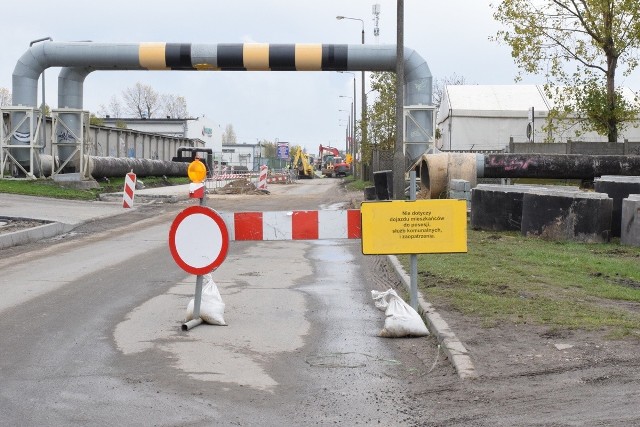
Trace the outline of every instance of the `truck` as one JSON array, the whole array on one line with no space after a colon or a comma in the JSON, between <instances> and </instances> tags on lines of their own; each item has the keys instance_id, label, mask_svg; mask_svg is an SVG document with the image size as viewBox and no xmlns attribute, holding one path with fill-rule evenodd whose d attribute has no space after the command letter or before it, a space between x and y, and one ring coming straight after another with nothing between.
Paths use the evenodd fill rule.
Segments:
<instances>
[{"instance_id":1,"label":"truck","mask_svg":"<svg viewBox=\"0 0 640 427\"><path fill-rule=\"evenodd\" d=\"M326 177L335 177L346 176L351 173L351 164L345 161L337 148L329 146L323 146L322 143L319 147L318 160L318 167L321 171L322 175Z\"/></svg>"}]
</instances>

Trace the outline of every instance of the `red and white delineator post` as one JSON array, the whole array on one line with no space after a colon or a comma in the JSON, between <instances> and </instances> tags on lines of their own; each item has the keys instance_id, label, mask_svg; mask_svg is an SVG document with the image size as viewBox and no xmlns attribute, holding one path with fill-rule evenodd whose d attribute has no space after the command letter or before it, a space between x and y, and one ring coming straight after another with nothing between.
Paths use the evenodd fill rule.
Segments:
<instances>
[{"instance_id":1,"label":"red and white delineator post","mask_svg":"<svg viewBox=\"0 0 640 427\"><path fill-rule=\"evenodd\" d=\"M125 180L123 195L123 208L131 208L133 205L135 192L136 178L136 174L132 171L126 175Z\"/></svg>"},{"instance_id":2,"label":"red and white delineator post","mask_svg":"<svg viewBox=\"0 0 640 427\"><path fill-rule=\"evenodd\" d=\"M258 184L257 188L259 189L266 190L267 188L267 183L268 167L265 165L260 166L260 170Z\"/></svg>"}]
</instances>

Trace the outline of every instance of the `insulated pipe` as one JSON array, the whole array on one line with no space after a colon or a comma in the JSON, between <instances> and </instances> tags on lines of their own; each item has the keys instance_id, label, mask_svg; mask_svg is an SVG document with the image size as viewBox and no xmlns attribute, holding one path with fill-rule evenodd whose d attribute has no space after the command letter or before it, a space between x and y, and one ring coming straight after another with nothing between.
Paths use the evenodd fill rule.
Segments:
<instances>
[{"instance_id":1,"label":"insulated pipe","mask_svg":"<svg viewBox=\"0 0 640 427\"><path fill-rule=\"evenodd\" d=\"M481 154L459 153L439 153L435 154L425 154L411 167L418 171L422 186L426 189L428 198L439 198L445 196L451 179L463 179L469 181L472 187L476 186L477 178L536 178L559 179L592 179L599 176L608 175L616 175L631 176L640 175L640 156L557 154Z\"/></svg>"},{"instance_id":2,"label":"insulated pipe","mask_svg":"<svg viewBox=\"0 0 640 427\"><path fill-rule=\"evenodd\" d=\"M86 76L94 70L92 67L64 67L60 72L58 79L58 108L82 109L83 103L83 84ZM76 135L80 135L82 131L80 114L71 112L67 113L60 113L59 117L71 131ZM74 159L69 159L75 151L75 147L71 146L60 145L58 151L58 156L61 163L68 162L77 169L79 165L79 155ZM52 130L58 143L64 143L66 132L63 126L59 124L56 128Z\"/></svg>"},{"instance_id":3,"label":"insulated pipe","mask_svg":"<svg viewBox=\"0 0 640 427\"><path fill-rule=\"evenodd\" d=\"M13 105L35 106L37 102L37 80L42 71L50 67L69 67L78 69L61 71L65 84L59 95L60 106L81 109L83 76L95 69L112 70L250 70L292 71L395 71L395 45L301 44L266 44L256 43L234 44L142 43L50 42L34 44L20 58L13 72ZM405 47L405 98L409 105L430 104L432 96L432 77L426 62L413 50ZM413 160L428 148L425 144L408 154ZM13 113L12 122L20 120L24 113ZM430 120L420 124L426 129L431 128ZM29 128L19 130L29 134ZM20 143L13 139L11 143Z\"/></svg>"},{"instance_id":4,"label":"insulated pipe","mask_svg":"<svg viewBox=\"0 0 640 427\"><path fill-rule=\"evenodd\" d=\"M137 158L122 158L110 157L88 156L88 160L87 173L96 179L104 177L124 176L128 173L132 171L141 177L146 176L163 176L161 175L180 177L186 177L189 163L185 162L177 162L156 160Z\"/></svg>"}]
</instances>

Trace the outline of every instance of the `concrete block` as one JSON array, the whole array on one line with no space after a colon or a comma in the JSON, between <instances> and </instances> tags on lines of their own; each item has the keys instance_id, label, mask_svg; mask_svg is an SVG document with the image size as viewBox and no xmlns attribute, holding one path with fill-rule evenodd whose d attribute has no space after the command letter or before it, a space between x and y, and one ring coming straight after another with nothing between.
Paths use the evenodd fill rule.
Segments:
<instances>
[{"instance_id":1,"label":"concrete block","mask_svg":"<svg viewBox=\"0 0 640 427\"><path fill-rule=\"evenodd\" d=\"M461 191L449 190L448 194L448 198L451 199L466 200L470 201L471 199L471 192L469 191Z\"/></svg>"},{"instance_id":2,"label":"concrete block","mask_svg":"<svg viewBox=\"0 0 640 427\"><path fill-rule=\"evenodd\" d=\"M471 227L478 230L497 231L521 231L522 213L522 201L524 194L534 191L552 191L552 187L545 187L537 185L521 185L478 184L472 191L471 204ZM566 187L554 187L566 191L579 191L579 187Z\"/></svg>"},{"instance_id":3,"label":"concrete block","mask_svg":"<svg viewBox=\"0 0 640 427\"><path fill-rule=\"evenodd\" d=\"M634 194L622 200L621 215L621 244L624 244L634 246L640 246L640 194Z\"/></svg>"},{"instance_id":4,"label":"concrete block","mask_svg":"<svg viewBox=\"0 0 640 427\"><path fill-rule=\"evenodd\" d=\"M607 175L595 179L594 184L594 191L606 194L613 199L612 222L612 237L621 237L621 223L622 201L631 194L640 194L640 176L617 176Z\"/></svg>"},{"instance_id":5,"label":"concrete block","mask_svg":"<svg viewBox=\"0 0 640 427\"><path fill-rule=\"evenodd\" d=\"M460 191L467 192L471 190L470 182L466 180L460 179L452 179L449 183L449 190L454 191Z\"/></svg>"},{"instance_id":6,"label":"concrete block","mask_svg":"<svg viewBox=\"0 0 640 427\"><path fill-rule=\"evenodd\" d=\"M522 234L527 236L531 235L538 236L551 240L567 240L591 243L601 243L610 241L611 229L612 199L601 193L552 190L547 190L525 193L522 200L522 219L521 230Z\"/></svg>"}]
</instances>

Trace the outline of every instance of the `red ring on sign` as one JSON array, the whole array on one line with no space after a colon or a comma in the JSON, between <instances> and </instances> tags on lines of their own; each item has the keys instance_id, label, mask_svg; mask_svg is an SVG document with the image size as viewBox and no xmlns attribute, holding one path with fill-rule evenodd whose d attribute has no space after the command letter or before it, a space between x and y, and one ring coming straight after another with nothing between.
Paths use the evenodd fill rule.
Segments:
<instances>
[{"instance_id":1,"label":"red ring on sign","mask_svg":"<svg viewBox=\"0 0 640 427\"><path fill-rule=\"evenodd\" d=\"M226 257L228 251L229 241L228 231L226 225L221 217L213 209L203 206L190 206L185 209L176 216L170 228L169 235L169 244L171 255L178 266L188 273L199 275L208 274L220 266ZM176 241L176 233L181 223L190 215L202 214L212 219L218 227L221 235L221 245L219 253L211 263L205 266L199 267L189 265L178 252Z\"/></svg>"}]
</instances>

